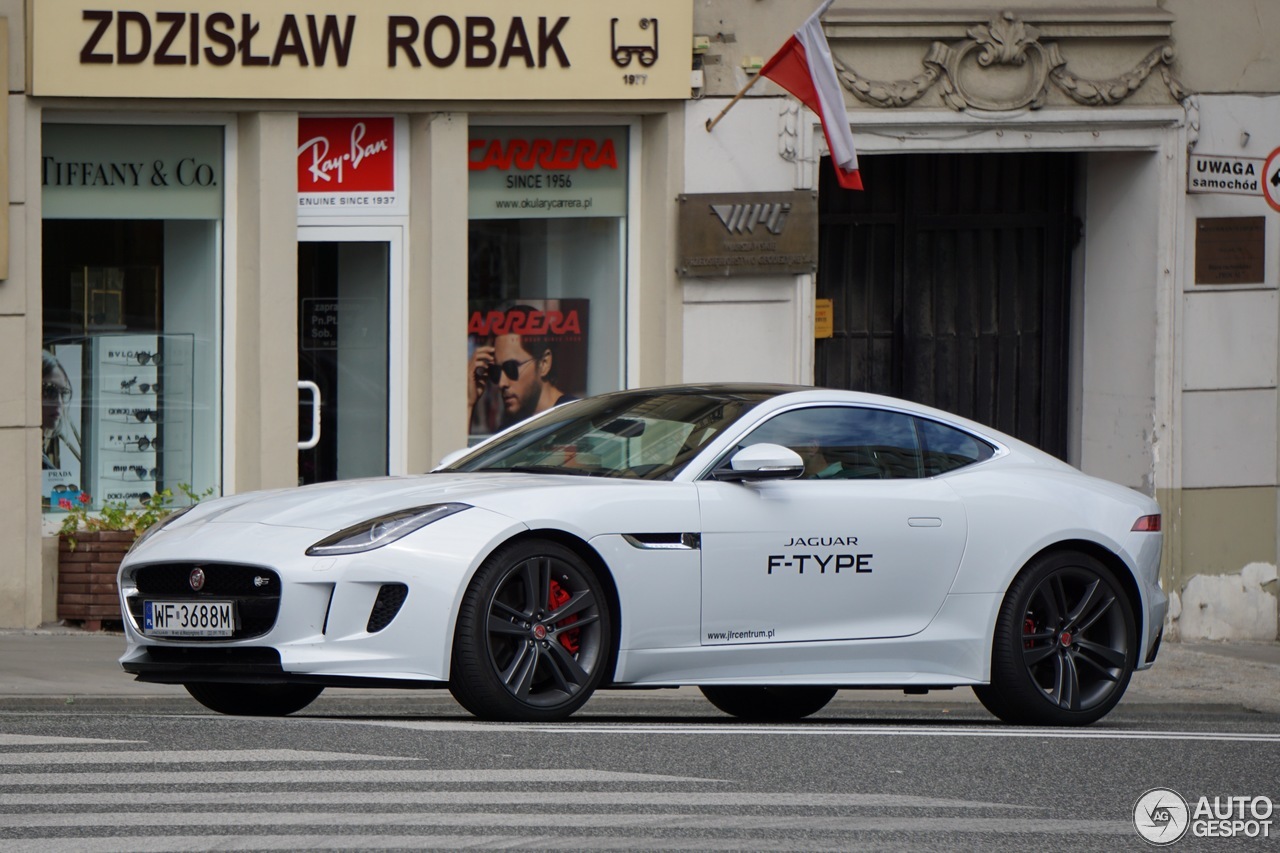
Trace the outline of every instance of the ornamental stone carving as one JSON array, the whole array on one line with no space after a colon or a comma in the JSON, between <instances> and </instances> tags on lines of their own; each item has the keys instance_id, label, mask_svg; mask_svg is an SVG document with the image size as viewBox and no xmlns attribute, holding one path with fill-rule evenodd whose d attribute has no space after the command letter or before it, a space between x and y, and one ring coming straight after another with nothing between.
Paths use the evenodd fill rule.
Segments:
<instances>
[{"instance_id":1,"label":"ornamental stone carving","mask_svg":"<svg viewBox=\"0 0 1280 853\"><path fill-rule=\"evenodd\" d=\"M1121 103L1159 67L1165 86L1176 101L1183 101L1189 94L1172 75L1173 47L1169 44L1160 45L1123 75L1103 80L1089 80L1071 72L1057 42L1040 42L1041 33L1011 12L1004 12L998 19L968 28L968 39L950 44L933 41L922 60L923 72L909 80L875 81L866 79L837 58L833 58L840 81L858 100L882 108L908 107L939 83L944 102L954 110L1008 111L1043 106L1051 85L1083 106L1108 106ZM996 87L985 74L994 68L1006 72Z\"/></svg>"}]
</instances>

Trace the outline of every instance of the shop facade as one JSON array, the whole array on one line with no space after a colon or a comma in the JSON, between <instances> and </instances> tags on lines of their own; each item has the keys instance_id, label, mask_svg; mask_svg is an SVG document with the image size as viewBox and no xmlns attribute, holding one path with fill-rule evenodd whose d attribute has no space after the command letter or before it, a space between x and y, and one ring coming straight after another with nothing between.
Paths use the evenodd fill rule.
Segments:
<instances>
[{"instance_id":1,"label":"shop facade","mask_svg":"<svg viewBox=\"0 0 1280 853\"><path fill-rule=\"evenodd\" d=\"M445 454L554 401L617 388L680 381L745 380L812 383L908 396L991 423L1096 474L1156 496L1164 509L1171 637L1274 639L1277 619L1280 213L1267 188L1280 142L1280 76L1264 60L1279 14L1263 0L1223 7L1186 0L1149 0L1120 8L1032 1L1011 12L918 0L888 10L838 2L823 18L861 157L865 193L836 187L815 117L763 80L708 132L707 126L812 9L806 4L744 0L647 0L642 6L551 0L482 17L458 0L416 17L333 0L271 10L200 1L180 16L159 3L40 4L0 3L9 23L9 176L8 276L0 285L0 348L25 369L0 383L0 464L20 474L0 485L0 533L14 557L0 572L0 625L35 625L53 618L50 545L58 501L82 492L128 497L179 483L223 493L372 474L424 472ZM688 221L721 248L699 259Z\"/></svg>"},{"instance_id":2,"label":"shop facade","mask_svg":"<svg viewBox=\"0 0 1280 853\"><path fill-rule=\"evenodd\" d=\"M901 395L991 423L1092 473L1158 497L1165 511L1163 578L1173 609L1166 637L1273 640L1277 629L1277 353L1280 208L1266 198L1280 161L1267 159L1280 145L1274 109L1280 76L1258 59L1268 50L1257 21L1277 23L1275 10L1260 2L1224 8L1189 2L1139 3L1120 8L1049 3L960 11L940 2L915 2L886 10L839 2L822 18L859 150L865 193L842 190L833 179L820 126L772 83L760 82L708 132L706 127L774 49L771 34L797 28L811 9L773 9L774 16L739 16L734 28L706 30L699 58L705 88L690 102L686 125L686 193L728 204L755 205L790 190L817 193L817 261L811 274L688 275L684 279L684 376L692 380L731 377L745 363L757 376ZM736 245L781 239L759 226ZM722 21L740 7L725 0L710 17Z\"/></svg>"},{"instance_id":3,"label":"shop facade","mask_svg":"<svg viewBox=\"0 0 1280 853\"><path fill-rule=\"evenodd\" d=\"M613 11L588 3L508 4L491 18L458 1L417 17L334 2L262 9L201 2L179 14L160 3L82 5L55 1L9 11L12 99L10 218L18 270L3 284L7 345L32 381L15 378L3 456L15 473L0 490L14 560L0 572L0 625L29 627L56 619L54 534L68 505L138 504L159 489L200 496L429 469L448 453L559 401L634 385L678 381L680 309L674 277L669 202L679 190L681 117L689 86L690 1L668 0Z\"/></svg>"}]
</instances>

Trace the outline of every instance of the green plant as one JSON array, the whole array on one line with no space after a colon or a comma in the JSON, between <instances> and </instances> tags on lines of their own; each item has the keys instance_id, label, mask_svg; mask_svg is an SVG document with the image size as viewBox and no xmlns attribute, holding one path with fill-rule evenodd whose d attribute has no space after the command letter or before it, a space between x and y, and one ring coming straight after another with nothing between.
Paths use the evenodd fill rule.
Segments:
<instances>
[{"instance_id":1,"label":"green plant","mask_svg":"<svg viewBox=\"0 0 1280 853\"><path fill-rule=\"evenodd\" d=\"M81 493L75 502L67 498L59 499L58 506L66 512L59 531L62 537L66 539L71 550L75 550L77 543L76 534L81 531L131 531L137 536L181 507L174 505L174 492L166 488L156 492L136 506L130 507L126 501L108 501L96 512L90 509L91 497L86 493ZM178 491L193 504L213 493L212 486L201 493L195 493L189 485L183 483L178 485Z\"/></svg>"}]
</instances>

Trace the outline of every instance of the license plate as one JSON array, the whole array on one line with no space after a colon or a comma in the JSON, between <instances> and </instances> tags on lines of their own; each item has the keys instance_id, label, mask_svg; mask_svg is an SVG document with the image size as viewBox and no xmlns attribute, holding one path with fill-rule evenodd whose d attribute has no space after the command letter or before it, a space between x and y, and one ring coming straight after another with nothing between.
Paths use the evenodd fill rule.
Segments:
<instances>
[{"instance_id":1,"label":"license plate","mask_svg":"<svg viewBox=\"0 0 1280 853\"><path fill-rule=\"evenodd\" d=\"M229 637L233 635L235 624L235 603L228 601L144 601L143 632L151 636L198 637Z\"/></svg>"}]
</instances>

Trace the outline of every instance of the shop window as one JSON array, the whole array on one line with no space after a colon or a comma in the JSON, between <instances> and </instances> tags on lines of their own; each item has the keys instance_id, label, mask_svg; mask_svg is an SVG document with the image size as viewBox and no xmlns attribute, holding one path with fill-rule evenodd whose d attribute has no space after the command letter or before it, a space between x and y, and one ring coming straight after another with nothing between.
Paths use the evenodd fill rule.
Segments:
<instances>
[{"instance_id":1,"label":"shop window","mask_svg":"<svg viewBox=\"0 0 1280 853\"><path fill-rule=\"evenodd\" d=\"M43 129L43 222L42 505L55 512L67 501L84 502L95 510L108 501L134 505L167 488L183 503L183 486L197 493L219 486L220 425L218 374L222 188L222 128L47 125Z\"/></svg>"},{"instance_id":2,"label":"shop window","mask_svg":"<svg viewBox=\"0 0 1280 853\"><path fill-rule=\"evenodd\" d=\"M469 150L468 403L470 436L474 441L556 404L622 387L624 373L627 174L627 129L623 127L482 127L471 127Z\"/></svg>"}]
</instances>

